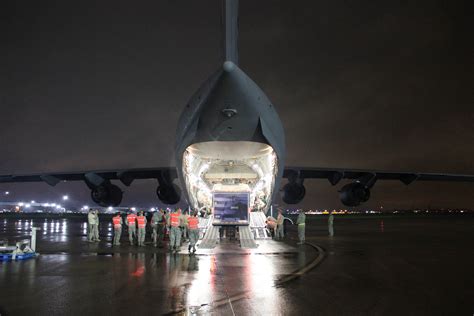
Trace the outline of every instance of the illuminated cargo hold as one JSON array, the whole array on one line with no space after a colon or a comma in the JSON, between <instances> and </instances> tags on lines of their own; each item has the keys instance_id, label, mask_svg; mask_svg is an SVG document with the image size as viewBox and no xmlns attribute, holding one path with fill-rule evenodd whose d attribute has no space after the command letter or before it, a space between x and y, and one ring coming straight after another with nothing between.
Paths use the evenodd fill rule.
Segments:
<instances>
[{"instance_id":1,"label":"illuminated cargo hold","mask_svg":"<svg viewBox=\"0 0 474 316\"><path fill-rule=\"evenodd\" d=\"M182 170L190 203L194 209L212 209L212 192L244 192L249 193L249 206L251 210L266 211L270 204L278 168L278 160L272 147L266 144L247 141L215 141L198 143L188 146L184 152Z\"/></svg>"}]
</instances>

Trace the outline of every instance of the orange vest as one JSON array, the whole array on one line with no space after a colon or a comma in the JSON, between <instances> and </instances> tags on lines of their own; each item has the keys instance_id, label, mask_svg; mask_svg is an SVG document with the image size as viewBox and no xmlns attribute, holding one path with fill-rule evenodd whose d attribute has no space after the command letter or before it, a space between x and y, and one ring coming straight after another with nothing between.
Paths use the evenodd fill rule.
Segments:
<instances>
[{"instance_id":1,"label":"orange vest","mask_svg":"<svg viewBox=\"0 0 474 316\"><path fill-rule=\"evenodd\" d=\"M189 217L188 219L188 223L189 229L198 229L198 227L199 219L196 217Z\"/></svg>"},{"instance_id":2,"label":"orange vest","mask_svg":"<svg viewBox=\"0 0 474 316\"><path fill-rule=\"evenodd\" d=\"M179 225L179 216L181 216L177 213L171 213L170 216L170 222L171 226L176 227L180 226Z\"/></svg>"},{"instance_id":3,"label":"orange vest","mask_svg":"<svg viewBox=\"0 0 474 316\"><path fill-rule=\"evenodd\" d=\"M113 221L114 227L118 228L121 227L121 223L120 222L121 218L119 214L118 216L113 217Z\"/></svg>"},{"instance_id":4,"label":"orange vest","mask_svg":"<svg viewBox=\"0 0 474 316\"><path fill-rule=\"evenodd\" d=\"M129 225L131 224L135 224L136 218L137 216L134 214L128 214L127 217L127 221Z\"/></svg>"},{"instance_id":5,"label":"orange vest","mask_svg":"<svg viewBox=\"0 0 474 316\"><path fill-rule=\"evenodd\" d=\"M145 228L145 216L139 216L136 218L138 223L138 228Z\"/></svg>"}]
</instances>

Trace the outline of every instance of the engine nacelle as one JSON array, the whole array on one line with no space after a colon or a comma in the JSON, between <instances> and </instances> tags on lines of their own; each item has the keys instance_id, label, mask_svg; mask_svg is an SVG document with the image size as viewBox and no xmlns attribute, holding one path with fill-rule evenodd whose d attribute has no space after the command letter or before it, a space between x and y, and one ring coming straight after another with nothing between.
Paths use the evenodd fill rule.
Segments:
<instances>
[{"instance_id":1,"label":"engine nacelle","mask_svg":"<svg viewBox=\"0 0 474 316\"><path fill-rule=\"evenodd\" d=\"M170 187L170 185L159 185L157 188L156 193L158 197L163 203L168 204L176 204L180 201L181 195L181 190L177 185L173 183Z\"/></svg>"},{"instance_id":2,"label":"engine nacelle","mask_svg":"<svg viewBox=\"0 0 474 316\"><path fill-rule=\"evenodd\" d=\"M288 183L282 188L283 193L282 200L287 204L296 204L302 201L305 196L306 190L303 184L295 183Z\"/></svg>"},{"instance_id":3,"label":"engine nacelle","mask_svg":"<svg viewBox=\"0 0 474 316\"><path fill-rule=\"evenodd\" d=\"M342 203L347 206L352 207L357 206L364 202L368 201L370 197L370 190L362 184L358 182L354 182L356 183L351 183L344 186L342 188L340 191L340 198Z\"/></svg>"},{"instance_id":4,"label":"engine nacelle","mask_svg":"<svg viewBox=\"0 0 474 316\"><path fill-rule=\"evenodd\" d=\"M123 193L119 187L110 183L108 184L101 185L92 189L91 193L91 197L94 202L99 205L103 207L113 206L114 207L118 206L121 202L123 197Z\"/></svg>"}]
</instances>

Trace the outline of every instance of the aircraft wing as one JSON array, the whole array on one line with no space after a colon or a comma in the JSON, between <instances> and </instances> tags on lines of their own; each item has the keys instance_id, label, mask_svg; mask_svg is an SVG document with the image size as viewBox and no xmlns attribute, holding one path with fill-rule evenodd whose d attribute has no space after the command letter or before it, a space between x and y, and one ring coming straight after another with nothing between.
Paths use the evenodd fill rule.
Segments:
<instances>
[{"instance_id":1,"label":"aircraft wing","mask_svg":"<svg viewBox=\"0 0 474 316\"><path fill-rule=\"evenodd\" d=\"M370 187L378 180L398 180L407 185L415 181L446 181L469 182L474 182L474 175L455 174L435 173L401 172L392 172L369 170L347 169L314 168L300 167L286 167L283 174L283 178L288 178L290 182L305 179L327 179L332 185L336 185L341 179L349 179L358 181L369 187Z\"/></svg>"},{"instance_id":2,"label":"aircraft wing","mask_svg":"<svg viewBox=\"0 0 474 316\"><path fill-rule=\"evenodd\" d=\"M336 185L341 179L348 179L366 182L378 180L399 180L405 184L409 184L415 181L443 181L474 182L474 175L435 173L401 172L393 172L357 169L329 168L290 167L286 167L282 176L290 180L303 179L327 179L332 185ZM98 170L74 172L23 174L0 175L0 183L31 182L44 182L53 186L60 182L75 181L84 181L99 185L101 181L112 180L119 180L124 184L128 186L136 179L159 179L163 177L167 177L172 179L177 177L177 175L175 167L163 167L159 168L143 168L127 169L105 170Z\"/></svg>"},{"instance_id":3,"label":"aircraft wing","mask_svg":"<svg viewBox=\"0 0 474 316\"><path fill-rule=\"evenodd\" d=\"M37 182L44 182L54 187L58 182L77 181L84 181L89 184L97 186L111 180L119 180L124 184L128 186L136 179L161 179L165 178L169 179L173 179L177 177L176 169L173 167L165 167L161 168L147 168L107 170L99 170L75 172L48 173L8 175L0 175L0 183Z\"/></svg>"},{"instance_id":4,"label":"aircraft wing","mask_svg":"<svg viewBox=\"0 0 474 316\"><path fill-rule=\"evenodd\" d=\"M342 203L348 206L357 206L369 199L370 195L370 188L379 180L397 180L407 185L415 181L443 181L474 182L474 175L406 172L392 172L368 170L294 167L286 167L282 176L290 182L283 187L283 201L288 204L297 204L305 197L304 179L326 179L334 186L343 179L355 180L354 182L346 185L339 191ZM180 199L180 189L172 182L177 176L176 168L172 167L162 168L122 169L114 170L52 173L5 175L0 175L0 183L29 182L44 182L54 187L58 182L77 181L84 181L91 190L91 198L101 206L119 205L122 199L122 191L115 185L111 184L110 180L118 180L128 187L135 179L157 179L159 183L157 190L158 197L167 204L176 204Z\"/></svg>"}]
</instances>

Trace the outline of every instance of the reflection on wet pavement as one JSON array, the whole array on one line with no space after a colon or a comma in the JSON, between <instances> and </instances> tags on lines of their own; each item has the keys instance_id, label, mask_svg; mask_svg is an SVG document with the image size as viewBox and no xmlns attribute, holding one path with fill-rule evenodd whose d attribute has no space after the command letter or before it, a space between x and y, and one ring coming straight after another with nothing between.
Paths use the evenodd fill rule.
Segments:
<instances>
[{"instance_id":1,"label":"reflection on wet pavement","mask_svg":"<svg viewBox=\"0 0 474 316\"><path fill-rule=\"evenodd\" d=\"M244 310L258 314L274 310L272 300L268 304L264 301L278 296L276 283L280 277L290 274L307 264L306 251L311 258L318 256L316 251L304 248L299 251L293 247L273 241L262 242L260 248L254 252L240 249L236 244L224 244L213 251L191 256L186 254L171 254L162 249L158 249L148 246L138 253L126 253L122 251L133 248L125 245L117 250L106 243L92 244L86 243L87 223L63 220L27 220L4 220L1 229L1 237L6 237L11 240L28 236L32 225L41 227L38 243L39 252L45 253L35 260L1 264L0 282L11 289L0 306L8 311L11 306L15 306L14 312L30 312L32 308L27 305L19 306L15 304L18 294L36 297L34 310L48 311L50 307L67 308L76 313L80 311L98 313L105 301L107 306L112 302L121 305L130 297L148 301L145 306L154 305L154 310L161 313L182 314L204 314L215 311L224 312L233 310L233 304L238 304L240 300L250 300L255 303L247 303ZM102 224L101 232L102 239L110 240L109 224ZM53 291L60 291L62 295L55 295L53 301L49 295ZM107 301L94 299L103 296ZM58 249L62 250L66 254L58 254Z\"/></svg>"},{"instance_id":2,"label":"reflection on wet pavement","mask_svg":"<svg viewBox=\"0 0 474 316\"><path fill-rule=\"evenodd\" d=\"M336 237L326 237L326 223L319 218L308 224L306 240L325 249L325 259L315 269L310 269L320 256L317 250L307 245L296 247L296 230L291 226L286 242L260 242L256 250L243 250L234 244L224 242L212 251L199 250L198 255L190 256L184 252L174 255L150 245L141 248L129 246L124 233L121 247L111 247L110 223L101 223L101 243L86 242L87 225L81 220L45 219L24 220L0 219L0 238L12 240L27 237L32 226L41 227L38 238L38 249L42 255L36 260L0 263L0 314L25 315L47 314L90 315L95 314L250 315L323 315L452 314L454 305L458 314L470 314L474 309L474 277L473 262L474 218L386 218L381 230L381 219L336 219Z\"/></svg>"}]
</instances>

